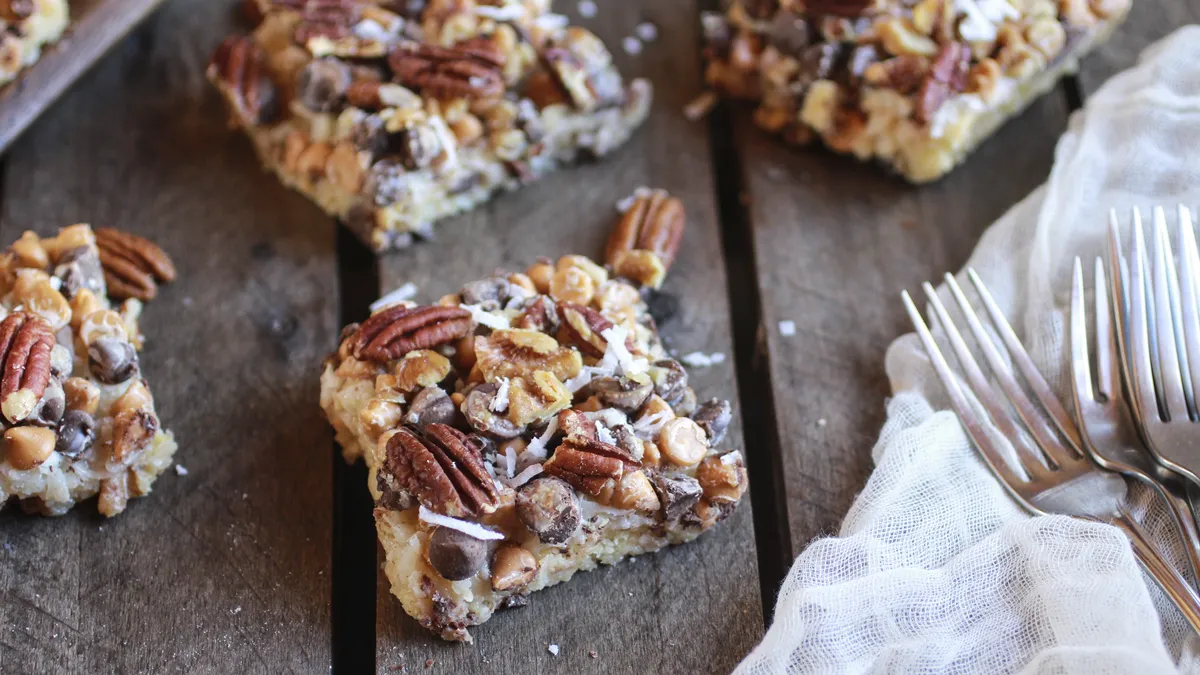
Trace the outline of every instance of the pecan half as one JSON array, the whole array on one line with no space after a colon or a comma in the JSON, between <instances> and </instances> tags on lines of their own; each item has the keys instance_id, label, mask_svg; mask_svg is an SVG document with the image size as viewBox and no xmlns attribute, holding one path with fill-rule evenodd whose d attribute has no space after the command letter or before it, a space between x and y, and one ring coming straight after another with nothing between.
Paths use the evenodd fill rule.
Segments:
<instances>
[{"instance_id":1,"label":"pecan half","mask_svg":"<svg viewBox=\"0 0 1200 675\"><path fill-rule=\"evenodd\" d=\"M559 344L554 338L539 331L520 329L500 329L488 336L475 338L476 365L486 380L491 381L501 377L523 377L540 370L548 371L561 381L576 377L582 368L582 360L578 352Z\"/></svg>"},{"instance_id":2,"label":"pecan half","mask_svg":"<svg viewBox=\"0 0 1200 675\"><path fill-rule=\"evenodd\" d=\"M806 11L811 15L826 15L853 18L861 15L874 4L872 0L808 0L805 4Z\"/></svg>"},{"instance_id":3,"label":"pecan half","mask_svg":"<svg viewBox=\"0 0 1200 675\"><path fill-rule=\"evenodd\" d=\"M518 317L514 324L519 328L538 331L549 334L554 334L557 330L560 322L556 305L553 299L544 295L540 295L529 303Z\"/></svg>"},{"instance_id":4,"label":"pecan half","mask_svg":"<svg viewBox=\"0 0 1200 675\"><path fill-rule=\"evenodd\" d=\"M114 419L113 424L112 456L114 460L123 463L128 463L150 447L158 428L159 422L154 413L143 410L130 410L119 413Z\"/></svg>"},{"instance_id":5,"label":"pecan half","mask_svg":"<svg viewBox=\"0 0 1200 675\"><path fill-rule=\"evenodd\" d=\"M294 33L294 40L302 46L315 37L323 37L334 40L351 36L354 25L358 22L361 11L360 7L361 3L357 0L307 0L302 3L297 3L301 16Z\"/></svg>"},{"instance_id":6,"label":"pecan half","mask_svg":"<svg viewBox=\"0 0 1200 675\"><path fill-rule=\"evenodd\" d=\"M176 270L169 256L159 247L145 238L112 228L100 228L95 231L96 241L109 295L120 299L133 297L145 301L153 299L157 294L157 284L173 281L176 277Z\"/></svg>"},{"instance_id":7,"label":"pecan half","mask_svg":"<svg viewBox=\"0 0 1200 675\"><path fill-rule=\"evenodd\" d=\"M265 51L249 36L230 36L219 45L210 62L209 74L212 79L219 81L226 93L228 101L236 116L246 125L259 125L272 123L278 119L282 111L277 88L267 69Z\"/></svg>"},{"instance_id":8,"label":"pecan half","mask_svg":"<svg viewBox=\"0 0 1200 675\"><path fill-rule=\"evenodd\" d=\"M552 457L543 464L543 470L546 474L562 478L577 489L594 497L600 496L607 487L610 491L628 470L635 469L641 465L633 456L618 446L578 435L570 435L560 444Z\"/></svg>"},{"instance_id":9,"label":"pecan half","mask_svg":"<svg viewBox=\"0 0 1200 675\"><path fill-rule=\"evenodd\" d=\"M548 43L541 56L544 68L553 75L555 82L578 109L588 110L619 105L625 100L625 90L619 75L612 66L611 55L602 41L588 30L578 27L571 27ZM544 94L534 98L548 103L554 99Z\"/></svg>"},{"instance_id":10,"label":"pecan half","mask_svg":"<svg viewBox=\"0 0 1200 675\"><path fill-rule=\"evenodd\" d=\"M55 343L54 333L49 323L37 315L23 311L15 311L0 321L0 353L3 359L3 372L0 378L0 411L8 421L14 423L24 420L33 412L39 400L45 392L51 376L51 351Z\"/></svg>"},{"instance_id":11,"label":"pecan half","mask_svg":"<svg viewBox=\"0 0 1200 675\"><path fill-rule=\"evenodd\" d=\"M440 306L422 306L411 308L397 305L373 314L348 338L351 342L351 352L356 358L384 362L400 358L410 351L435 347L464 337L472 331L473 323L469 312L461 308Z\"/></svg>"},{"instance_id":12,"label":"pecan half","mask_svg":"<svg viewBox=\"0 0 1200 675\"><path fill-rule=\"evenodd\" d=\"M504 61L496 49L483 46L492 44L482 40L474 40L451 48L415 42L405 42L396 47L388 56L388 62L394 73L397 82L411 88L418 89L438 98L492 98L503 94L505 86L501 69Z\"/></svg>"},{"instance_id":13,"label":"pecan half","mask_svg":"<svg viewBox=\"0 0 1200 675\"><path fill-rule=\"evenodd\" d=\"M628 210L623 214L610 235L606 250L606 262L621 276L630 276L621 271L626 259L637 260L637 256L629 256L635 251L648 251L661 259L664 270L671 265L679 249L686 222L686 214L681 202L662 189L656 189L638 195ZM662 278L636 279L634 280L656 287L661 284ZM639 270L643 265L630 268Z\"/></svg>"},{"instance_id":14,"label":"pecan half","mask_svg":"<svg viewBox=\"0 0 1200 675\"><path fill-rule=\"evenodd\" d=\"M475 517L496 511L499 501L499 494L483 463L479 445L472 442L470 437L455 428L433 422L421 429L407 425L399 429L387 441L385 462L383 468L402 487L412 493L421 504L435 512L453 517Z\"/></svg>"},{"instance_id":15,"label":"pecan half","mask_svg":"<svg viewBox=\"0 0 1200 675\"><path fill-rule=\"evenodd\" d=\"M13 23L26 19L33 15L36 8L34 0L0 0L0 20Z\"/></svg>"},{"instance_id":16,"label":"pecan half","mask_svg":"<svg viewBox=\"0 0 1200 675\"><path fill-rule=\"evenodd\" d=\"M965 90L968 83L968 75L970 70L971 52L970 47L964 43L952 42L942 46L936 57L932 61L929 71L922 83L917 95L915 118L922 123L928 123L936 112L953 93Z\"/></svg>"},{"instance_id":17,"label":"pecan half","mask_svg":"<svg viewBox=\"0 0 1200 675\"><path fill-rule=\"evenodd\" d=\"M558 307L562 320L559 330L560 341L576 346L585 354L601 359L607 349L607 341L602 334L614 324L594 309L573 303L559 302Z\"/></svg>"}]
</instances>

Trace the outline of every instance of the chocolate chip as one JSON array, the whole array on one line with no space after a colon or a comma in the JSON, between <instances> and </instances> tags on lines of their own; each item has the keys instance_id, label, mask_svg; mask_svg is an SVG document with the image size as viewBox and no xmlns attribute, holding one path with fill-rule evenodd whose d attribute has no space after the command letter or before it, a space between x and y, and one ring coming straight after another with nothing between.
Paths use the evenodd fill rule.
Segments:
<instances>
[{"instance_id":1,"label":"chocolate chip","mask_svg":"<svg viewBox=\"0 0 1200 675\"><path fill-rule=\"evenodd\" d=\"M297 95L304 107L317 112L330 112L340 104L352 80L350 68L339 60L332 58L324 58L311 60L301 71L297 79Z\"/></svg>"},{"instance_id":2,"label":"chocolate chip","mask_svg":"<svg viewBox=\"0 0 1200 675\"><path fill-rule=\"evenodd\" d=\"M377 115L368 115L355 124L351 129L350 134L351 143L359 150L368 152L372 161L385 153L389 146L389 137L382 118Z\"/></svg>"},{"instance_id":3,"label":"chocolate chip","mask_svg":"<svg viewBox=\"0 0 1200 675\"><path fill-rule=\"evenodd\" d=\"M444 527L437 527L430 536L427 554L428 561L435 571L444 578L452 582L469 578L476 574L485 564L488 552L487 543L457 530Z\"/></svg>"},{"instance_id":4,"label":"chocolate chip","mask_svg":"<svg viewBox=\"0 0 1200 675\"><path fill-rule=\"evenodd\" d=\"M436 386L428 386L421 390L414 398L405 416L405 422L416 425L424 425L432 423L437 423L449 425L453 423L456 411L453 402L445 391Z\"/></svg>"},{"instance_id":5,"label":"chocolate chip","mask_svg":"<svg viewBox=\"0 0 1200 675\"><path fill-rule=\"evenodd\" d=\"M63 416L65 408L65 394L57 380L51 380L38 404L30 415L26 418L25 422L33 425L45 427L55 427Z\"/></svg>"},{"instance_id":6,"label":"chocolate chip","mask_svg":"<svg viewBox=\"0 0 1200 675\"><path fill-rule=\"evenodd\" d=\"M699 500L703 491L696 479L686 475L671 476L659 473L655 475L652 482L663 506L662 514L665 520L670 521L678 519L689 511Z\"/></svg>"},{"instance_id":7,"label":"chocolate chip","mask_svg":"<svg viewBox=\"0 0 1200 675\"><path fill-rule=\"evenodd\" d=\"M476 387L467 395L462 407L463 412L472 428L485 435L500 439L510 439L520 435L524 428L517 426L504 416L491 409L499 388L498 384L488 383Z\"/></svg>"},{"instance_id":8,"label":"chocolate chip","mask_svg":"<svg viewBox=\"0 0 1200 675\"><path fill-rule=\"evenodd\" d=\"M542 543L554 545L563 544L573 537L582 522L579 502L574 490L568 483L556 477L543 477L532 480L519 488L515 499L517 513L521 520L530 531L537 535Z\"/></svg>"},{"instance_id":9,"label":"chocolate chip","mask_svg":"<svg viewBox=\"0 0 1200 675\"><path fill-rule=\"evenodd\" d=\"M381 495L375 504L381 508L400 511L412 508L417 503L413 495L401 486L395 477L387 471L379 471L376 476L376 486Z\"/></svg>"},{"instance_id":10,"label":"chocolate chip","mask_svg":"<svg viewBox=\"0 0 1200 675\"><path fill-rule=\"evenodd\" d=\"M648 382L643 384L627 378L611 377L600 377L592 380L588 386L588 394L596 397L605 406L612 407L630 414L639 409L654 391L654 385Z\"/></svg>"},{"instance_id":11,"label":"chocolate chip","mask_svg":"<svg viewBox=\"0 0 1200 675\"><path fill-rule=\"evenodd\" d=\"M529 604L529 599L527 595L519 595L506 596L500 603L500 609L510 609L524 607Z\"/></svg>"},{"instance_id":12,"label":"chocolate chip","mask_svg":"<svg viewBox=\"0 0 1200 675\"><path fill-rule=\"evenodd\" d=\"M106 384L116 384L126 381L137 371L138 365L137 352L131 344L122 340L107 337L98 339L88 348L90 371L97 379Z\"/></svg>"},{"instance_id":13,"label":"chocolate chip","mask_svg":"<svg viewBox=\"0 0 1200 675\"><path fill-rule=\"evenodd\" d=\"M716 445L723 439L732 417L732 410L730 402L713 398L700 406L691 418L707 433L710 446Z\"/></svg>"},{"instance_id":14,"label":"chocolate chip","mask_svg":"<svg viewBox=\"0 0 1200 675\"><path fill-rule=\"evenodd\" d=\"M811 43L810 29L805 19L792 11L785 10L776 13L771 22L768 35L771 43L775 48L786 55L797 56Z\"/></svg>"},{"instance_id":15,"label":"chocolate chip","mask_svg":"<svg viewBox=\"0 0 1200 675\"><path fill-rule=\"evenodd\" d=\"M70 410L65 413L58 428L55 450L62 455L71 458L77 457L88 450L94 442L96 434L96 424L91 415L81 410Z\"/></svg>"},{"instance_id":16,"label":"chocolate chip","mask_svg":"<svg viewBox=\"0 0 1200 675\"><path fill-rule=\"evenodd\" d=\"M385 159L377 162L373 165L368 176L366 191L372 196L375 204L381 207L386 207L399 201L408 195L411 190L411 179L405 167L393 160Z\"/></svg>"},{"instance_id":17,"label":"chocolate chip","mask_svg":"<svg viewBox=\"0 0 1200 675\"><path fill-rule=\"evenodd\" d=\"M500 276L468 283L459 291L463 304L474 305L480 305L486 311L493 311L504 308L514 295L513 284Z\"/></svg>"},{"instance_id":18,"label":"chocolate chip","mask_svg":"<svg viewBox=\"0 0 1200 675\"><path fill-rule=\"evenodd\" d=\"M680 363L673 359L664 359L655 362L650 372L654 385L654 393L673 406L683 396L688 384L688 376L686 371Z\"/></svg>"},{"instance_id":19,"label":"chocolate chip","mask_svg":"<svg viewBox=\"0 0 1200 675\"><path fill-rule=\"evenodd\" d=\"M97 294L102 294L105 288L103 271L97 250L91 247L78 247L65 252L59 259L53 274L62 281L60 289L66 298L71 299L81 290L85 288Z\"/></svg>"},{"instance_id":20,"label":"chocolate chip","mask_svg":"<svg viewBox=\"0 0 1200 675\"><path fill-rule=\"evenodd\" d=\"M400 160L404 167L410 170L418 170L428 166L442 153L443 149L441 140L437 133L430 125L418 125L403 129L392 138L392 147L399 155Z\"/></svg>"}]
</instances>

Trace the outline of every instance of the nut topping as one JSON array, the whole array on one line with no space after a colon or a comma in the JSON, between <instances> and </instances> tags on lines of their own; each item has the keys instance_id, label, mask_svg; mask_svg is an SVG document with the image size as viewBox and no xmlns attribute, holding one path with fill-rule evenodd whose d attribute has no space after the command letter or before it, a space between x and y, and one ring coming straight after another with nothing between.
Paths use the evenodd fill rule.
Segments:
<instances>
[{"instance_id":1,"label":"nut topping","mask_svg":"<svg viewBox=\"0 0 1200 675\"><path fill-rule=\"evenodd\" d=\"M570 406L572 399L571 394L552 372L539 370L526 377L513 378L510 382L509 395L508 418L515 425L523 427L533 423L546 421L552 416Z\"/></svg>"},{"instance_id":2,"label":"nut topping","mask_svg":"<svg viewBox=\"0 0 1200 675\"><path fill-rule=\"evenodd\" d=\"M218 48L211 60L210 74L221 81L229 96L234 114L250 126L269 124L277 120L282 111L277 89L266 68L266 56L262 48L250 36L229 36Z\"/></svg>"},{"instance_id":3,"label":"nut topping","mask_svg":"<svg viewBox=\"0 0 1200 675\"><path fill-rule=\"evenodd\" d=\"M553 456L543 464L543 471L547 474L561 478L576 488L594 497L601 495L606 488L610 490L621 480L627 466L637 468L638 462L628 452L616 446L594 439L590 439L569 435L556 450Z\"/></svg>"},{"instance_id":4,"label":"nut topping","mask_svg":"<svg viewBox=\"0 0 1200 675\"><path fill-rule=\"evenodd\" d=\"M357 358L383 362L401 358L410 351L435 347L464 337L471 332L473 325L469 312L458 307L426 306L411 308L397 305L375 313L359 326L358 330L350 337L352 354Z\"/></svg>"},{"instance_id":5,"label":"nut topping","mask_svg":"<svg viewBox=\"0 0 1200 675\"><path fill-rule=\"evenodd\" d=\"M481 453L466 434L446 425L434 423L420 429L410 426L401 427L387 441L384 469L402 487L414 495L419 502L431 510L441 514L459 518L474 517L495 511L498 504L498 493L483 463Z\"/></svg>"},{"instance_id":6,"label":"nut topping","mask_svg":"<svg viewBox=\"0 0 1200 675\"><path fill-rule=\"evenodd\" d=\"M53 430L39 427L24 426L10 428L4 432L5 447L4 452L4 459L15 469L19 471L32 469L40 465L49 458L55 447L55 434Z\"/></svg>"},{"instance_id":7,"label":"nut topping","mask_svg":"<svg viewBox=\"0 0 1200 675\"><path fill-rule=\"evenodd\" d=\"M157 294L157 285L175 280L176 270L169 256L155 244L142 237L111 228L99 228L95 233L101 262L109 295L115 298L135 298L145 301L153 299Z\"/></svg>"},{"instance_id":8,"label":"nut topping","mask_svg":"<svg viewBox=\"0 0 1200 675\"><path fill-rule=\"evenodd\" d=\"M581 522L581 514L578 498L570 485L561 479L553 477L541 477L533 480L520 487L517 492L515 503L517 513L523 524L538 537L542 543L553 545L563 544L573 537L578 530Z\"/></svg>"},{"instance_id":9,"label":"nut topping","mask_svg":"<svg viewBox=\"0 0 1200 675\"><path fill-rule=\"evenodd\" d=\"M698 407L691 419L705 432L710 446L716 446L723 438L732 417L732 410L730 402L725 400L711 399Z\"/></svg>"},{"instance_id":10,"label":"nut topping","mask_svg":"<svg viewBox=\"0 0 1200 675\"><path fill-rule=\"evenodd\" d=\"M670 475L662 473L656 473L654 480L654 485L659 495L661 501L663 518L668 521L676 520L688 512L701 498L703 491L698 481L694 478L684 475Z\"/></svg>"},{"instance_id":11,"label":"nut topping","mask_svg":"<svg viewBox=\"0 0 1200 675\"><path fill-rule=\"evenodd\" d=\"M494 98L504 93L504 81L501 72L503 58L489 41L477 40L450 48L415 42L406 42L397 46L388 56L388 62L394 73L397 82L407 87L420 90L435 97L443 99L464 98Z\"/></svg>"},{"instance_id":12,"label":"nut topping","mask_svg":"<svg viewBox=\"0 0 1200 675\"><path fill-rule=\"evenodd\" d=\"M619 274L656 288L660 286L666 269L670 267L678 251L686 223L685 211L681 202L668 194L665 190L655 189L637 195L633 203L621 217L610 236L606 250L606 261ZM633 251L649 251L661 260L662 273L658 274L655 267L638 256L629 257Z\"/></svg>"},{"instance_id":13,"label":"nut topping","mask_svg":"<svg viewBox=\"0 0 1200 675\"><path fill-rule=\"evenodd\" d=\"M740 500L748 485L747 473L739 453L733 452L720 457L715 456L707 458L697 467L696 478L703 491L705 499L713 503L722 503L733 504Z\"/></svg>"},{"instance_id":14,"label":"nut topping","mask_svg":"<svg viewBox=\"0 0 1200 675\"><path fill-rule=\"evenodd\" d=\"M493 381L502 377L521 377L538 370L548 371L561 381L576 377L582 368L582 360L579 353L561 345L552 337L536 330L518 329L499 329L484 337L476 337L475 342L476 365L486 380Z\"/></svg>"},{"instance_id":15,"label":"nut topping","mask_svg":"<svg viewBox=\"0 0 1200 675\"><path fill-rule=\"evenodd\" d=\"M559 340L577 347L585 354L601 359L607 349L607 341L601 334L613 326L612 322L592 308L567 302L559 302L558 307L562 321L559 331Z\"/></svg>"},{"instance_id":16,"label":"nut topping","mask_svg":"<svg viewBox=\"0 0 1200 675\"><path fill-rule=\"evenodd\" d=\"M51 351L56 341L49 323L36 315L22 311L15 311L0 321L0 352L3 356L3 373L0 379L0 411L8 421L14 423L22 421L33 412L49 383L51 374Z\"/></svg>"},{"instance_id":17,"label":"nut topping","mask_svg":"<svg viewBox=\"0 0 1200 675\"><path fill-rule=\"evenodd\" d=\"M491 438L510 439L519 436L524 430L523 426L516 425L504 414L497 412L497 408L504 410L503 403L496 401L500 386L491 382L477 386L467 394L461 408L471 428Z\"/></svg>"},{"instance_id":18,"label":"nut topping","mask_svg":"<svg viewBox=\"0 0 1200 675\"><path fill-rule=\"evenodd\" d=\"M118 462L128 463L150 447L159 425L157 417L151 412L143 410L134 410L119 413L114 417L112 437L112 458Z\"/></svg>"}]
</instances>

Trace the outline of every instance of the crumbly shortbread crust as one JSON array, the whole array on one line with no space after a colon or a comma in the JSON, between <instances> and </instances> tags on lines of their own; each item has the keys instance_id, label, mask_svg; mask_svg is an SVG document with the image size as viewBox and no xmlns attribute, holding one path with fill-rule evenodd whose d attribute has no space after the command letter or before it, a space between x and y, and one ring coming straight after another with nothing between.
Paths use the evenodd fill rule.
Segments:
<instances>
[{"instance_id":1,"label":"crumbly shortbread crust","mask_svg":"<svg viewBox=\"0 0 1200 675\"><path fill-rule=\"evenodd\" d=\"M66 0L0 0L0 86L10 82L23 69L34 64L40 57L43 47L58 40L68 25L69 9Z\"/></svg>"},{"instance_id":2,"label":"crumbly shortbread crust","mask_svg":"<svg viewBox=\"0 0 1200 675\"><path fill-rule=\"evenodd\" d=\"M914 183L932 181L947 173L1002 123L1054 86L1059 77L1075 69L1079 58L1105 39L1128 12L1131 0L920 0L916 2L848 0L733 0L725 13L704 15L709 60L707 83L730 96L758 100L755 123L795 145L818 140L833 150L882 163Z\"/></svg>"},{"instance_id":3,"label":"crumbly shortbread crust","mask_svg":"<svg viewBox=\"0 0 1200 675\"><path fill-rule=\"evenodd\" d=\"M93 231L86 225L73 225L46 239L28 231L0 257L0 384L0 508L13 499L26 510L49 515L62 515L78 502L99 494L98 510L107 517L121 513L129 499L149 493L156 477L169 466L177 446L170 432L162 429L146 381L141 377L138 354L143 338L137 326L143 299L152 297L158 283L174 278L174 268L164 253L146 240L114 230ZM117 304L110 293L127 299Z\"/></svg>"},{"instance_id":4,"label":"crumbly shortbread crust","mask_svg":"<svg viewBox=\"0 0 1200 675\"><path fill-rule=\"evenodd\" d=\"M565 26L565 17L549 13L546 0L431 1L413 15L400 14L395 4L361 0L325 0L316 4L284 0L258 3L262 21L251 36L231 36L218 50L207 73L228 101L235 123L247 130L264 164L288 184L346 223L376 251L405 247L417 236L427 236L436 220L474 207L499 190L514 189L577 159L604 155L623 143L648 114L652 90L645 80L623 81L602 41L583 28Z\"/></svg>"},{"instance_id":5,"label":"crumbly shortbread crust","mask_svg":"<svg viewBox=\"0 0 1200 675\"><path fill-rule=\"evenodd\" d=\"M418 306L406 301L378 308L364 324L346 327L339 350L327 360L321 380L321 404L348 459L365 458L390 587L410 615L445 639L470 641L469 627L485 622L496 610L525 604L528 593L569 579L575 572L694 539L733 511L748 485L741 452L717 451L732 413L728 401L698 403L682 366L665 352L638 288L583 256L565 256L556 262L542 261L520 274L503 274L471 283L434 305ZM623 220L611 251L643 250L619 245L630 228L651 233L677 232L652 248L668 260L674 255L682 213L659 205L665 193L646 191L628 211L650 216Z\"/></svg>"}]
</instances>

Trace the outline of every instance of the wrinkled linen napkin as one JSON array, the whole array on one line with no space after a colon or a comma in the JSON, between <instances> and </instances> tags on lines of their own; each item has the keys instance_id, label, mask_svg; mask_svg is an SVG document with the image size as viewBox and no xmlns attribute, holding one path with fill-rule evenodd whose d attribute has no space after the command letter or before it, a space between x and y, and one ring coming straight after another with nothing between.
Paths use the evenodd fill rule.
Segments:
<instances>
[{"instance_id":1,"label":"wrinkled linen napkin","mask_svg":"<svg viewBox=\"0 0 1200 675\"><path fill-rule=\"evenodd\" d=\"M816 540L798 557L783 586L772 625L765 638L737 669L737 675L821 673L1153 673L1200 672L1200 645L1176 611L1137 564L1125 537L1114 527L1057 516L1030 517L1009 498L971 447L915 334L893 342L885 360L895 396L887 404L888 418L872 456L878 465L835 537ZM1184 27L1146 50L1136 66L1107 82L1074 117L1057 147L1055 164L1048 182L1010 210L985 233L969 262L983 278L1060 398L1070 407L1068 312L1074 255L1084 257L1089 289L1091 261L1104 251L1109 207L1118 208L1127 235L1130 208L1182 203L1200 207L1200 26ZM1135 511L1178 569L1186 569L1179 543L1163 508L1146 490L1130 492Z\"/></svg>"}]
</instances>

